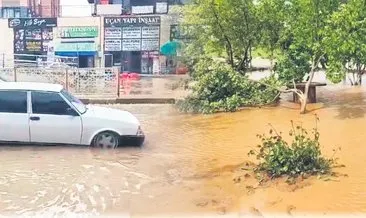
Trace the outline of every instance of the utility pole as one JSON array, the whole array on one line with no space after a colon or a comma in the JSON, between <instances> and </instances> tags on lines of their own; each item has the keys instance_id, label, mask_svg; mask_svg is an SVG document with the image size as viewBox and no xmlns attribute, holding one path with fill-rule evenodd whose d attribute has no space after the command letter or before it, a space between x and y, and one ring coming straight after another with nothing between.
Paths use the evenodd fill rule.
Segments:
<instances>
[{"instance_id":1,"label":"utility pole","mask_svg":"<svg viewBox=\"0 0 366 218\"><path fill-rule=\"evenodd\" d=\"M100 0L94 0L94 16L97 16L97 2Z\"/></svg>"}]
</instances>

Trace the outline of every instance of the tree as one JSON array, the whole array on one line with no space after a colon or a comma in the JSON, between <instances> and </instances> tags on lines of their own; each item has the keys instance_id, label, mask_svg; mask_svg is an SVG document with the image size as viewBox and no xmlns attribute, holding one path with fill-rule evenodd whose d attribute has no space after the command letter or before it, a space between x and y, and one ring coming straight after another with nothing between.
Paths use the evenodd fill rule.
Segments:
<instances>
[{"instance_id":1,"label":"tree","mask_svg":"<svg viewBox=\"0 0 366 218\"><path fill-rule=\"evenodd\" d=\"M191 54L200 56L203 55L211 57L223 57L232 68L244 74L249 67L251 60L251 49L257 42L259 37L257 12L254 4L252 0L197 0L192 4L184 6L184 20L183 24L188 25L195 25L196 27L191 33L193 36L194 40L190 42L187 49L191 50Z\"/></svg>"},{"instance_id":2,"label":"tree","mask_svg":"<svg viewBox=\"0 0 366 218\"><path fill-rule=\"evenodd\" d=\"M260 46L269 50L269 55L271 62L271 69L273 69L273 61L275 57L274 51L280 48L281 39L285 29L285 18L286 10L288 9L288 5L286 4L286 0L260 0L257 7L258 9L259 27L261 32L260 41Z\"/></svg>"},{"instance_id":3,"label":"tree","mask_svg":"<svg viewBox=\"0 0 366 218\"><path fill-rule=\"evenodd\" d=\"M351 85L361 85L362 80L362 76L365 72L366 66L366 3L364 0L352 0L343 5L339 11L334 13L331 17L329 23L326 33L327 36L325 41L328 55L329 53L329 63L330 67L327 71L327 77L333 81L338 82L344 78L345 74L348 75L352 73L353 77L348 77L350 81Z\"/></svg>"},{"instance_id":4,"label":"tree","mask_svg":"<svg viewBox=\"0 0 366 218\"><path fill-rule=\"evenodd\" d=\"M285 25L285 30L288 34L286 40L287 44L283 52L293 51L299 51L304 52L305 56L309 57L310 69L304 92L296 89L295 86L294 92L299 95L301 106L300 113L305 113L308 97L309 88L315 74L315 71L321 60L325 57L324 40L323 42L324 33L327 29L327 21L334 11L338 9L340 2L336 0L293 0L285 2L287 3L289 8L287 11Z\"/></svg>"},{"instance_id":5,"label":"tree","mask_svg":"<svg viewBox=\"0 0 366 218\"><path fill-rule=\"evenodd\" d=\"M196 0L190 5L184 7L184 24L195 25L191 33L193 39L185 50L187 56L194 60L190 63L196 66L208 66L200 64L201 59L208 64L216 58L224 58L233 70L245 74L251 60L251 48L260 45L270 50L273 58L273 51L279 47L281 51L281 57L285 59L283 66L295 65L285 72L290 72L292 68L303 75L282 75L288 81L291 76L294 83L307 75L304 71L308 70L304 93L296 88L283 90L276 87L271 87L283 92L294 92L299 96L301 107L301 113L305 113L310 85L320 62L328 59L325 47L326 31L331 31L328 21L333 13L338 10L341 0ZM208 72L204 69L199 72ZM301 60L296 59L301 56Z\"/></svg>"}]
</instances>

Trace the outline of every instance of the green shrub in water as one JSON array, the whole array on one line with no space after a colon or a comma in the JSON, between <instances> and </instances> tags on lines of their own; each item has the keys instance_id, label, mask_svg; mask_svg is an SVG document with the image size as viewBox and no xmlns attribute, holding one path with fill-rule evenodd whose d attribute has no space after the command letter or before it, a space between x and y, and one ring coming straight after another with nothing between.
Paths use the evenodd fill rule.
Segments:
<instances>
[{"instance_id":1,"label":"green shrub in water","mask_svg":"<svg viewBox=\"0 0 366 218\"><path fill-rule=\"evenodd\" d=\"M195 77L195 83L192 88L192 94L185 99L177 102L177 105L180 110L184 112L203 113L212 113L221 111L232 112L237 110L241 107L250 106L256 106L271 103L278 99L280 93L275 89L249 80L247 76L244 76L237 72L233 71L230 67L223 64L215 64L209 69L206 68L207 72L201 74ZM273 87L280 87L277 81L273 76L268 78L262 79L262 83L268 84Z\"/></svg>"},{"instance_id":2,"label":"green shrub in water","mask_svg":"<svg viewBox=\"0 0 366 218\"><path fill-rule=\"evenodd\" d=\"M264 134L258 136L261 140L261 145L258 145L259 151L253 150L249 151L249 155L255 155L261 162L255 170L257 172L265 172L270 178L274 178L282 176L288 176L293 178L302 175L317 175L330 173L331 167L334 163L334 159L327 159L323 157L320 149L319 138L320 135L318 131L317 127L313 128L311 137L308 131L301 126L295 126L292 120L292 129L288 134L293 138L291 144L287 143L277 131L271 126L269 137ZM316 116L316 124L318 120Z\"/></svg>"}]
</instances>

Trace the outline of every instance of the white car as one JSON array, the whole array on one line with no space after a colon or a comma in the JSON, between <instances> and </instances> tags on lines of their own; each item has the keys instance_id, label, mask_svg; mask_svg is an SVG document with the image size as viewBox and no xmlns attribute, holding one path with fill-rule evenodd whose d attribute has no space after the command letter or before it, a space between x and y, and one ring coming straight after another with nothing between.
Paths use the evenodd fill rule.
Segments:
<instances>
[{"instance_id":1,"label":"white car","mask_svg":"<svg viewBox=\"0 0 366 218\"><path fill-rule=\"evenodd\" d=\"M85 105L79 100L64 89L63 86L57 84L37 83L15 82L5 82L0 85L0 143L35 144L46 144L55 145L59 144L78 145L84 145L93 147L110 148L115 148L126 143L125 145L133 143L138 146L142 145L145 139L145 136L141 128L139 120L129 112L110 108L89 105Z\"/></svg>"}]
</instances>

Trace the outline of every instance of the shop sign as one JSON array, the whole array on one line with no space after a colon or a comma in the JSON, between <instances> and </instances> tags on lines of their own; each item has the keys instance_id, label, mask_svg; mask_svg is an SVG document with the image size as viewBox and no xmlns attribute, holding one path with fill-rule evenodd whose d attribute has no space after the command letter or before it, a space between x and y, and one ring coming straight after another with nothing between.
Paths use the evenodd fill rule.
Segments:
<instances>
[{"instance_id":1,"label":"shop sign","mask_svg":"<svg viewBox=\"0 0 366 218\"><path fill-rule=\"evenodd\" d=\"M93 38L98 37L98 28L94 26L89 26L84 27L64 27L60 28L59 32L59 36L62 38Z\"/></svg>"},{"instance_id":2,"label":"shop sign","mask_svg":"<svg viewBox=\"0 0 366 218\"><path fill-rule=\"evenodd\" d=\"M111 27L109 28L105 28L105 38L114 38L121 39L122 35L122 30L121 28L117 28Z\"/></svg>"},{"instance_id":3,"label":"shop sign","mask_svg":"<svg viewBox=\"0 0 366 218\"><path fill-rule=\"evenodd\" d=\"M121 39L106 39L105 42L105 51L120 51L122 50L122 46Z\"/></svg>"},{"instance_id":4,"label":"shop sign","mask_svg":"<svg viewBox=\"0 0 366 218\"><path fill-rule=\"evenodd\" d=\"M133 25L160 25L160 17L158 16L142 16L138 17L105 17L104 20L104 26L107 27L119 27Z\"/></svg>"},{"instance_id":5,"label":"shop sign","mask_svg":"<svg viewBox=\"0 0 366 218\"><path fill-rule=\"evenodd\" d=\"M158 26L144 26L146 27L142 27L142 38L159 38L160 34L160 27Z\"/></svg>"},{"instance_id":6,"label":"shop sign","mask_svg":"<svg viewBox=\"0 0 366 218\"><path fill-rule=\"evenodd\" d=\"M141 40L139 39L123 39L122 42L122 51L140 51L141 49Z\"/></svg>"},{"instance_id":7,"label":"shop sign","mask_svg":"<svg viewBox=\"0 0 366 218\"><path fill-rule=\"evenodd\" d=\"M79 52L92 51L97 51L96 46L94 42L69 42L67 43L63 42L65 43L60 43L55 46L55 51L60 52L74 52L81 51Z\"/></svg>"},{"instance_id":8,"label":"shop sign","mask_svg":"<svg viewBox=\"0 0 366 218\"><path fill-rule=\"evenodd\" d=\"M56 27L57 25L57 18L11 18L9 19L8 20L8 27L11 28L24 28L43 27Z\"/></svg>"},{"instance_id":9,"label":"shop sign","mask_svg":"<svg viewBox=\"0 0 366 218\"><path fill-rule=\"evenodd\" d=\"M150 51L159 50L160 46L160 42L159 39L142 39L141 48L142 51Z\"/></svg>"},{"instance_id":10,"label":"shop sign","mask_svg":"<svg viewBox=\"0 0 366 218\"><path fill-rule=\"evenodd\" d=\"M137 26L138 27L134 26L131 26L127 27L123 27L122 30L123 36L121 37L125 39L136 38L141 38L141 27Z\"/></svg>"},{"instance_id":11,"label":"shop sign","mask_svg":"<svg viewBox=\"0 0 366 218\"><path fill-rule=\"evenodd\" d=\"M42 51L42 41L36 41L30 40L25 42L25 50L29 52L38 52Z\"/></svg>"},{"instance_id":12,"label":"shop sign","mask_svg":"<svg viewBox=\"0 0 366 218\"><path fill-rule=\"evenodd\" d=\"M154 6L152 5L148 6L132 6L132 14L153 14L154 12Z\"/></svg>"},{"instance_id":13,"label":"shop sign","mask_svg":"<svg viewBox=\"0 0 366 218\"><path fill-rule=\"evenodd\" d=\"M36 52L47 52L48 47L47 44L49 41L53 40L53 35L52 28L18 28L14 30L14 52L17 53L22 53L27 52L31 53Z\"/></svg>"},{"instance_id":14,"label":"shop sign","mask_svg":"<svg viewBox=\"0 0 366 218\"><path fill-rule=\"evenodd\" d=\"M160 46L160 17L154 16L147 16L143 17L125 17L105 18L105 30L104 34L105 44L105 51L116 51L116 49L120 48L122 49L118 51L148 51L159 50ZM121 46L118 44L121 40ZM117 43L117 39L120 40Z\"/></svg>"}]
</instances>

